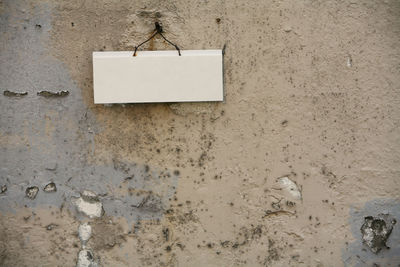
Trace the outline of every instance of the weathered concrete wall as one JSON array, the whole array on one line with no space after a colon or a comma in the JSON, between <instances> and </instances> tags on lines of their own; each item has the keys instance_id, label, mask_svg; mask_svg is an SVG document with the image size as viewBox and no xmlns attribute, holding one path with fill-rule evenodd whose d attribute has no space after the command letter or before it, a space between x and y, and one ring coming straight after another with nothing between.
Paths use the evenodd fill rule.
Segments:
<instances>
[{"instance_id":1,"label":"weathered concrete wall","mask_svg":"<svg viewBox=\"0 0 400 267\"><path fill-rule=\"evenodd\" d=\"M400 261L400 225L392 219L400 220L400 2L395 0L380 1L165 1L6 0L0 1L1 53L0 90L9 92L0 97L0 143L1 147L0 196L0 266L69 266L90 264L104 266L371 266L396 266ZM217 49L226 45L225 62L225 103L105 105L93 105L91 51L133 50L134 46L149 36L155 21L161 21L168 37L185 49ZM361 229L367 216L374 216L376 223L384 220L381 214L389 214L385 228L392 228L384 248L377 252L363 243ZM170 49L166 43L156 38L145 49ZM69 95L49 96L40 91L60 92L68 90ZM28 93L17 97L13 92Z\"/></svg>"}]
</instances>

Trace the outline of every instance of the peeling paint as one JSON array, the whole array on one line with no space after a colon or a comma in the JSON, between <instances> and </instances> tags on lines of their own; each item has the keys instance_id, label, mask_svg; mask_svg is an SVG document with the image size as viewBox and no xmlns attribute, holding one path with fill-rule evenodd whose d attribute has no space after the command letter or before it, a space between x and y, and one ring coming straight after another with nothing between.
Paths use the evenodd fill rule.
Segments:
<instances>
[{"instance_id":1,"label":"peeling paint","mask_svg":"<svg viewBox=\"0 0 400 267\"><path fill-rule=\"evenodd\" d=\"M84 214L90 218L100 218L104 213L103 205L102 204L99 200L98 196L94 193L86 190L81 193L81 197L72 199L72 202L76 207L78 211L79 212Z\"/></svg>"},{"instance_id":2,"label":"peeling paint","mask_svg":"<svg viewBox=\"0 0 400 267\"><path fill-rule=\"evenodd\" d=\"M78 233L81 243L82 247L85 248L87 242L90 238L92 233L92 229L89 223L84 223L79 226Z\"/></svg>"},{"instance_id":3,"label":"peeling paint","mask_svg":"<svg viewBox=\"0 0 400 267\"><path fill-rule=\"evenodd\" d=\"M2 185L0 188L0 194L2 194L6 192L7 190L7 185Z\"/></svg>"},{"instance_id":4,"label":"peeling paint","mask_svg":"<svg viewBox=\"0 0 400 267\"><path fill-rule=\"evenodd\" d=\"M96 267L99 265L94 261L94 257L92 251L88 249L84 249L80 251L78 255L78 260L76 266L77 267Z\"/></svg>"},{"instance_id":5,"label":"peeling paint","mask_svg":"<svg viewBox=\"0 0 400 267\"><path fill-rule=\"evenodd\" d=\"M55 92L47 91L41 91L37 92L38 97L39 96L48 97L64 97L69 95L69 91L64 90L62 91Z\"/></svg>"},{"instance_id":6,"label":"peeling paint","mask_svg":"<svg viewBox=\"0 0 400 267\"><path fill-rule=\"evenodd\" d=\"M44 190L46 192L56 192L57 190L56 184L53 182L52 182L48 184L44 187L43 191Z\"/></svg>"},{"instance_id":7,"label":"peeling paint","mask_svg":"<svg viewBox=\"0 0 400 267\"><path fill-rule=\"evenodd\" d=\"M26 196L31 199L35 199L39 191L39 188L36 186L31 186L33 187L28 187L25 192Z\"/></svg>"},{"instance_id":8,"label":"peeling paint","mask_svg":"<svg viewBox=\"0 0 400 267\"><path fill-rule=\"evenodd\" d=\"M363 243L367 245L371 250L371 251L375 253L379 253L383 249L389 249L386 244L386 242L390 235L392 231L393 227L396 223L396 220L388 214L380 214L376 217L370 216L365 217L365 221L360 230L361 230Z\"/></svg>"},{"instance_id":9,"label":"peeling paint","mask_svg":"<svg viewBox=\"0 0 400 267\"><path fill-rule=\"evenodd\" d=\"M28 95L28 93L26 92L15 92L7 90L5 90L4 92L3 90L3 94L4 96L13 97L19 97Z\"/></svg>"}]
</instances>

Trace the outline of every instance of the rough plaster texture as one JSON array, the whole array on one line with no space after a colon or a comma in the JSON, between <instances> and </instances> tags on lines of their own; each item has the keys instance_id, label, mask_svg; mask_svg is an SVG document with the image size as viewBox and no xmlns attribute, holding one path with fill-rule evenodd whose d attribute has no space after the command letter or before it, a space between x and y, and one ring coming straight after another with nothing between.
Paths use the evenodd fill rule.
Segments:
<instances>
[{"instance_id":1,"label":"rough plaster texture","mask_svg":"<svg viewBox=\"0 0 400 267\"><path fill-rule=\"evenodd\" d=\"M377 1L166 1L2 0L0 4L1 53L0 90L29 93L23 96L0 95L0 168L0 266L75 266L81 246L77 230L80 224L90 222L92 234L85 248L92 253L89 261L104 266L367 266L375 264L398 266L400 223L395 224L387 243L391 248L375 255L362 245L360 228L365 217L388 213L399 221L400 150L400 4L397 0ZM93 104L91 51L110 51L129 50L149 35L156 20L161 21L168 37L185 49L219 49L226 45L224 62L226 102L222 103L143 104L106 106ZM95 192L95 196L84 201L102 202L104 214L98 219L85 216L71 203L86 190ZM291 197L278 183L280 177L287 177L291 186L301 193L301 199ZM145 49L169 49L167 44L158 39L149 43ZM48 97L37 95L39 91L59 92L69 90L68 96ZM34 200L25 196L25 189L35 185L40 189ZM44 187L51 182L56 183L57 192L44 192Z\"/></svg>"}]
</instances>

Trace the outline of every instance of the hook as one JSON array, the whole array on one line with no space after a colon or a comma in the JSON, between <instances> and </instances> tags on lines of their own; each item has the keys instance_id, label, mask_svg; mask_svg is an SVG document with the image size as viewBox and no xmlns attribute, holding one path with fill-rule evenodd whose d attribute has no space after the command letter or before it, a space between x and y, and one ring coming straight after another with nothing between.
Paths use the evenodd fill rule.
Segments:
<instances>
[{"instance_id":1,"label":"hook","mask_svg":"<svg viewBox=\"0 0 400 267\"><path fill-rule=\"evenodd\" d=\"M139 47L146 43L156 36L158 34L166 41L171 45L175 47L178 52L179 56L181 56L180 48L175 44L169 41L163 34L163 29L159 22L155 22L155 27L154 32L150 38L149 38L145 41L141 43L137 46L135 46L135 50L133 56L136 56L137 51Z\"/></svg>"}]
</instances>

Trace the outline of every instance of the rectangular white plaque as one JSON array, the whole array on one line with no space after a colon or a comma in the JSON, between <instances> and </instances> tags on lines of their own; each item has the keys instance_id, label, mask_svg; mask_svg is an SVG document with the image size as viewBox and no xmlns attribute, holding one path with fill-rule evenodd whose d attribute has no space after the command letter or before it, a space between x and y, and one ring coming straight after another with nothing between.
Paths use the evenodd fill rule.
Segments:
<instances>
[{"instance_id":1,"label":"rectangular white plaque","mask_svg":"<svg viewBox=\"0 0 400 267\"><path fill-rule=\"evenodd\" d=\"M223 101L223 67L222 50L182 50L180 57L175 49L168 51L138 51L135 57L132 51L114 52L93 52L93 66L94 104L119 103L139 103L162 102L188 102L211 101Z\"/></svg>"}]
</instances>

